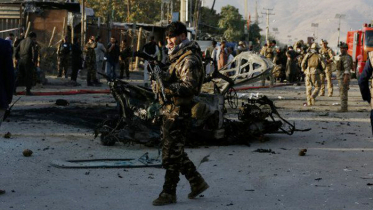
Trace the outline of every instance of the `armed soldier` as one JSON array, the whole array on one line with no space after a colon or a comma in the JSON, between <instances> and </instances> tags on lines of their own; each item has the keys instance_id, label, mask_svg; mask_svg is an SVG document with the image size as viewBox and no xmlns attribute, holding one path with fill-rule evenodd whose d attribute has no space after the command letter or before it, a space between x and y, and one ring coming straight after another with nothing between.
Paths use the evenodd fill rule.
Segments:
<instances>
[{"instance_id":1,"label":"armed soldier","mask_svg":"<svg viewBox=\"0 0 373 210\"><path fill-rule=\"evenodd\" d=\"M95 49L97 45L95 41L95 37L93 35L86 44L85 47L85 51L86 55L85 60L85 64L87 68L87 86L92 86L95 84L100 84L97 79L96 76L96 68L95 66L96 62L96 58Z\"/></svg>"},{"instance_id":2,"label":"armed soldier","mask_svg":"<svg viewBox=\"0 0 373 210\"><path fill-rule=\"evenodd\" d=\"M310 52L306 54L302 62L302 69L304 70L306 77L305 83L306 83L307 105L310 106L315 105L315 100L318 94L319 93L321 80L320 79L320 74L325 68L325 64L322 59L320 55L317 51L317 44L313 43L310 48ZM314 89L312 92L312 87L314 87Z\"/></svg>"},{"instance_id":3,"label":"armed soldier","mask_svg":"<svg viewBox=\"0 0 373 210\"><path fill-rule=\"evenodd\" d=\"M68 76L69 60L72 48L71 42L68 40L68 36L66 36L62 41L58 48L57 54L58 58L59 66L58 64L59 70L58 77L62 77L63 73L66 79Z\"/></svg>"},{"instance_id":4,"label":"armed soldier","mask_svg":"<svg viewBox=\"0 0 373 210\"><path fill-rule=\"evenodd\" d=\"M340 46L341 55L336 67L337 69L337 77L339 86L339 90L341 103L341 107L340 112L347 112L348 110L348 92L349 88L350 76L353 64L352 59L352 58L348 53L347 55L348 46L346 43L342 42L341 41Z\"/></svg>"},{"instance_id":5,"label":"armed soldier","mask_svg":"<svg viewBox=\"0 0 373 210\"><path fill-rule=\"evenodd\" d=\"M163 97L159 97L162 107L161 111L163 115L162 134L162 166L166 169L165 180L162 191L157 199L153 201L153 205L159 206L176 203L176 188L179 181L179 173L184 174L191 186L191 193L187 196L191 200L206 190L209 186L197 171L195 166L188 157L184 150L184 146L186 141L186 135L190 126L191 120L191 110L193 103L193 98L200 93L205 73L202 64L202 54L199 46L196 42L187 40L187 30L185 25L180 22L173 22L166 28L166 38L168 42L170 65L167 74L162 78L165 83L166 100L162 100ZM160 91L155 92L160 93Z\"/></svg>"},{"instance_id":6,"label":"armed soldier","mask_svg":"<svg viewBox=\"0 0 373 210\"><path fill-rule=\"evenodd\" d=\"M334 53L328 46L328 42L325 40L321 40L321 45L320 54L323 58L325 60L326 64L325 72L324 72L320 75L321 81L321 90L319 96L324 96L325 94L325 78L327 82L328 94L329 97L332 97L333 93L333 85L331 77L332 77L332 71L331 66Z\"/></svg>"}]
</instances>

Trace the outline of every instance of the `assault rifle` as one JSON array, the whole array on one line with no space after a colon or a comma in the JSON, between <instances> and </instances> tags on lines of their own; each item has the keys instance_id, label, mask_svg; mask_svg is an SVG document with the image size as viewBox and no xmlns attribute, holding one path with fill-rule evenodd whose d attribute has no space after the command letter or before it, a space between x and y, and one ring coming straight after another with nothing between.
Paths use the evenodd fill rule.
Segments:
<instances>
[{"instance_id":1,"label":"assault rifle","mask_svg":"<svg viewBox=\"0 0 373 210\"><path fill-rule=\"evenodd\" d=\"M165 91L165 86L163 80L163 73L162 68L166 68L168 66L164 64L159 62L153 57L143 52L136 52L135 55L136 56L155 63L154 67L150 64L148 64L150 70L151 76L157 83L158 87L159 86L161 93L162 99L164 102L168 102Z\"/></svg>"}]
</instances>

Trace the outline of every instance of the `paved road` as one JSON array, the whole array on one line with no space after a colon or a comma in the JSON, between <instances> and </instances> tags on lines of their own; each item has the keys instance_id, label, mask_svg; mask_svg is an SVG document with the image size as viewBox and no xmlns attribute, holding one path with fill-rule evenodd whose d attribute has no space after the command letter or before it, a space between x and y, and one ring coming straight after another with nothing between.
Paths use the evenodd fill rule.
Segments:
<instances>
[{"instance_id":1,"label":"paved road","mask_svg":"<svg viewBox=\"0 0 373 210\"><path fill-rule=\"evenodd\" d=\"M178 204L156 208L151 205L152 200L156 198L162 187L164 170L155 168L121 169L61 169L50 166L51 160L101 158L137 158L146 152L155 157L158 150L140 145L128 146L117 144L112 147L101 146L98 139L94 139L92 130L83 126L64 124L52 119L48 120L30 117L11 119L0 128L0 133L12 132L12 137L8 139L0 137L0 188L7 192L0 196L0 209L33 210L51 209L55 210L78 209L97 210L114 209L282 209L373 209L373 193L371 188L373 183L373 140L369 123L368 105L361 101L355 80L350 91L350 113L336 113L338 107L331 104L338 102L338 90L333 98L319 97L315 107L305 107L304 86L292 86L269 89L252 90L246 94L258 92L269 96L279 108L279 112L286 118L295 122L298 129L313 128L308 132L298 132L291 136L279 134L268 135L269 140L265 142L254 141L250 146L203 147L185 149L206 179L211 188L195 200L186 199L190 189L187 182L183 177L178 186ZM29 109L55 107L54 103L57 98L63 98L71 101L70 107L108 106L114 108L115 104L111 95L92 95L23 97L15 107L15 112ZM41 87L41 91L68 89L74 88L54 85ZM30 149L35 152L30 158L22 157L23 149ZM258 153L253 151L260 148L271 149L274 153ZM299 149L308 149L306 156L298 156Z\"/></svg>"}]
</instances>

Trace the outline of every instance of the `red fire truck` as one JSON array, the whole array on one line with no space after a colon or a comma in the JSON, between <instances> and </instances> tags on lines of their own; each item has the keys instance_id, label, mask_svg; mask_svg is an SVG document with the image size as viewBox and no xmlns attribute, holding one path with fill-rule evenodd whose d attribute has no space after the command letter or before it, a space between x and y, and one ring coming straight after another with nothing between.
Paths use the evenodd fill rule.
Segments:
<instances>
[{"instance_id":1,"label":"red fire truck","mask_svg":"<svg viewBox=\"0 0 373 210\"><path fill-rule=\"evenodd\" d=\"M349 48L348 50L348 54L352 56L356 69L356 73L357 79L363 70L367 59L367 53L371 51L373 51L373 28L371 24L364 24L362 29L361 30L353 31L348 31L347 35L347 39L346 43L347 43Z\"/></svg>"}]
</instances>

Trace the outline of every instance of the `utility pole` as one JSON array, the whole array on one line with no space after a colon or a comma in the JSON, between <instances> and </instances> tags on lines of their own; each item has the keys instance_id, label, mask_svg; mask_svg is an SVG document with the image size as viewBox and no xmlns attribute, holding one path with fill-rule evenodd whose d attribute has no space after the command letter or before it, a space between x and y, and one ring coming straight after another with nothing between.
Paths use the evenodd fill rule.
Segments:
<instances>
[{"instance_id":1,"label":"utility pole","mask_svg":"<svg viewBox=\"0 0 373 210\"><path fill-rule=\"evenodd\" d=\"M341 19L343 19L347 16L344 14L336 14L335 18L339 19L338 32L338 41L337 45L339 48L340 42L340 31L341 23Z\"/></svg>"},{"instance_id":2,"label":"utility pole","mask_svg":"<svg viewBox=\"0 0 373 210\"><path fill-rule=\"evenodd\" d=\"M270 13L270 11L274 10L273 9L265 8L262 9L267 10L266 13L262 13L262 14L266 14L267 18L266 31L266 41L268 45L269 43L269 36L268 38L269 34L269 16L271 15L275 15L274 13Z\"/></svg>"},{"instance_id":3,"label":"utility pole","mask_svg":"<svg viewBox=\"0 0 373 210\"><path fill-rule=\"evenodd\" d=\"M186 2L186 0L180 0L180 22L184 23L185 25L186 21L186 5L187 7Z\"/></svg>"},{"instance_id":4,"label":"utility pole","mask_svg":"<svg viewBox=\"0 0 373 210\"><path fill-rule=\"evenodd\" d=\"M256 0L255 11L255 24L259 24L259 20L258 9L257 1Z\"/></svg>"},{"instance_id":5,"label":"utility pole","mask_svg":"<svg viewBox=\"0 0 373 210\"><path fill-rule=\"evenodd\" d=\"M248 17L248 4L247 0L245 0L245 8L244 12L245 10L245 15L244 19L246 19L247 21Z\"/></svg>"},{"instance_id":6,"label":"utility pole","mask_svg":"<svg viewBox=\"0 0 373 210\"><path fill-rule=\"evenodd\" d=\"M311 23L311 27L314 27L314 39L317 44L318 36L318 28L319 24L317 23Z\"/></svg>"}]
</instances>

